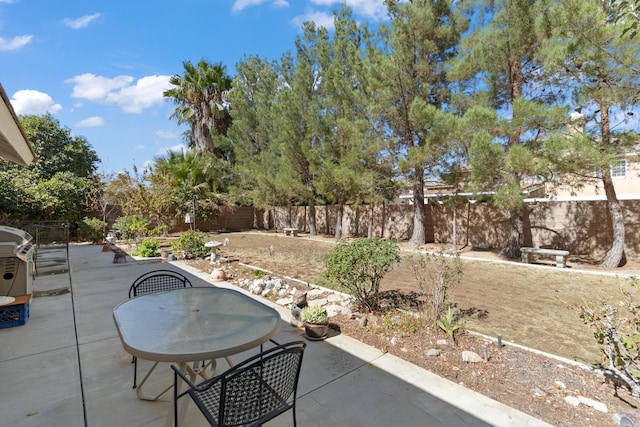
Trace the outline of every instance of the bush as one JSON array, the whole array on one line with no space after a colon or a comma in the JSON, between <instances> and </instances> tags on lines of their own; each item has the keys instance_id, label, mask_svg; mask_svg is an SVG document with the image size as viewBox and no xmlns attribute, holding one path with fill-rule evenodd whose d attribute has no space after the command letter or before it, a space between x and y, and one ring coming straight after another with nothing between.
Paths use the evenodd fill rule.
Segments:
<instances>
[{"instance_id":1,"label":"bush","mask_svg":"<svg viewBox=\"0 0 640 427\"><path fill-rule=\"evenodd\" d=\"M123 238L128 240L141 238L147 235L150 222L146 218L136 215L131 215L129 216L121 217L116 220L113 227L117 229L121 232Z\"/></svg>"},{"instance_id":2,"label":"bush","mask_svg":"<svg viewBox=\"0 0 640 427\"><path fill-rule=\"evenodd\" d=\"M629 389L636 400L640 400L640 306L638 302L640 296L637 291L638 279L634 277L631 281L631 286L626 289L620 284L619 295L612 295L607 292L603 295L596 295L578 305L570 305L570 308L576 309L585 324L594 329L594 337L600 347L603 358L603 368L607 370L609 374L621 380Z\"/></svg>"},{"instance_id":3,"label":"bush","mask_svg":"<svg viewBox=\"0 0 640 427\"><path fill-rule=\"evenodd\" d=\"M379 307L379 290L380 282L386 273L391 269L393 264L399 262L399 247L397 243L376 238L372 239L360 238L350 242L342 241L337 244L331 253L325 255L325 267L324 276L330 283L335 284L352 295L357 306L368 311L376 311Z\"/></svg>"},{"instance_id":4,"label":"bush","mask_svg":"<svg viewBox=\"0 0 640 427\"><path fill-rule=\"evenodd\" d=\"M100 240L104 239L105 235L104 231L108 224L105 222L97 218L84 217L83 221L79 224L79 233L80 237L84 239L93 243L96 243Z\"/></svg>"},{"instance_id":5,"label":"bush","mask_svg":"<svg viewBox=\"0 0 640 427\"><path fill-rule=\"evenodd\" d=\"M416 279L421 295L424 299L424 303L426 310L426 317L433 321L434 326L442 319L450 306L449 299L451 293L461 281L462 277L462 262L459 255L452 256L448 256L441 252L434 254L428 253L418 256L413 256L408 259L411 269Z\"/></svg>"},{"instance_id":6,"label":"bush","mask_svg":"<svg viewBox=\"0 0 640 427\"><path fill-rule=\"evenodd\" d=\"M172 243L171 248L174 253L184 253L184 258L190 259L207 256L210 251L204 245L206 238L206 234L199 231L189 230L183 233L182 233L180 237Z\"/></svg>"},{"instance_id":7,"label":"bush","mask_svg":"<svg viewBox=\"0 0 640 427\"><path fill-rule=\"evenodd\" d=\"M156 239L150 238L144 238L138 248L138 252L140 256L145 257L153 257L157 255L157 252L160 246L160 241Z\"/></svg>"}]
</instances>

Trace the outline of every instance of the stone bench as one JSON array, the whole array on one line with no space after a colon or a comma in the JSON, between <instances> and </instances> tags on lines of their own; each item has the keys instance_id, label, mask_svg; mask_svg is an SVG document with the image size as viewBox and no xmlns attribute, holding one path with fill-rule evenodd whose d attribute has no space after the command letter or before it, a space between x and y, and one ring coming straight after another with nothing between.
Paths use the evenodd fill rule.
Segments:
<instances>
[{"instance_id":1,"label":"stone bench","mask_svg":"<svg viewBox=\"0 0 640 427\"><path fill-rule=\"evenodd\" d=\"M283 229L285 236L290 236L288 235L295 237L298 235L298 229L293 227L287 227Z\"/></svg>"},{"instance_id":2,"label":"stone bench","mask_svg":"<svg viewBox=\"0 0 640 427\"><path fill-rule=\"evenodd\" d=\"M546 255L555 256L556 262L556 266L560 268L564 268L566 264L565 261L566 257L569 255L569 251L563 250L559 250L539 248L525 247L520 248L522 255L522 263L529 263L529 254Z\"/></svg>"}]
</instances>

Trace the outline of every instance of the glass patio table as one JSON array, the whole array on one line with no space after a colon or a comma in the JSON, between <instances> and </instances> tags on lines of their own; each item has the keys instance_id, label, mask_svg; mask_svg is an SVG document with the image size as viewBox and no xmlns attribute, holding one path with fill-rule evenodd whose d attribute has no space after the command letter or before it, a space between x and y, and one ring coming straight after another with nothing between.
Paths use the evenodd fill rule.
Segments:
<instances>
[{"instance_id":1,"label":"glass patio table","mask_svg":"<svg viewBox=\"0 0 640 427\"><path fill-rule=\"evenodd\" d=\"M133 356L150 361L176 363L182 372L190 374L192 381L203 372L196 368L201 361L211 361L215 370L215 359L225 358L231 366L230 356L259 346L275 336L280 328L280 316L277 311L246 295L234 290L211 287L194 287L159 292L141 296L125 301L114 308L113 317L124 349ZM154 400L172 387L170 386L156 397L149 397L143 393L142 388L154 365L137 388L138 398L146 400ZM188 363L193 363L193 368L189 367Z\"/></svg>"}]
</instances>

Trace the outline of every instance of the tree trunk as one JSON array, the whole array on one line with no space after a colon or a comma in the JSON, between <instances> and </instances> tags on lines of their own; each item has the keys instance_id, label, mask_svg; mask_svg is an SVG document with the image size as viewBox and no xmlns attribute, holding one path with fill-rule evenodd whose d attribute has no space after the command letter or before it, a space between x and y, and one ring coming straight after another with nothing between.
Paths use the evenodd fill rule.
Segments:
<instances>
[{"instance_id":1,"label":"tree trunk","mask_svg":"<svg viewBox=\"0 0 640 427\"><path fill-rule=\"evenodd\" d=\"M308 217L309 225L309 234L312 236L316 236L317 234L316 211L316 208L315 201L312 200L309 205L309 219Z\"/></svg>"},{"instance_id":2,"label":"tree trunk","mask_svg":"<svg viewBox=\"0 0 640 427\"><path fill-rule=\"evenodd\" d=\"M601 264L602 267L613 268L623 266L626 262L624 251L625 239L625 226L623 213L619 202L611 176L610 169L607 168L602 171L602 180L607 202L611 217L612 227L612 244L605 258ZM603 146L609 146L611 141L609 115L607 102L601 100L600 105L600 119L601 142Z\"/></svg>"},{"instance_id":3,"label":"tree trunk","mask_svg":"<svg viewBox=\"0 0 640 427\"><path fill-rule=\"evenodd\" d=\"M512 210L510 213L510 234L505 246L500 253L500 256L511 259L515 259L521 256L520 248L523 242L523 236L524 220L523 207Z\"/></svg>"},{"instance_id":4,"label":"tree trunk","mask_svg":"<svg viewBox=\"0 0 640 427\"><path fill-rule=\"evenodd\" d=\"M336 220L335 235L335 239L339 241L342 237L342 233L344 205L341 201L337 205Z\"/></svg>"},{"instance_id":5,"label":"tree trunk","mask_svg":"<svg viewBox=\"0 0 640 427\"><path fill-rule=\"evenodd\" d=\"M452 236L452 242L453 248L454 253L457 252L457 209L455 203L453 206L453 215Z\"/></svg>"},{"instance_id":6,"label":"tree trunk","mask_svg":"<svg viewBox=\"0 0 640 427\"><path fill-rule=\"evenodd\" d=\"M373 236L374 214L375 203L371 203L369 211L368 220L367 238L371 239Z\"/></svg>"},{"instance_id":7,"label":"tree trunk","mask_svg":"<svg viewBox=\"0 0 640 427\"><path fill-rule=\"evenodd\" d=\"M413 232L409 242L415 246L423 245L426 243L425 230L424 194L424 168L418 167L415 170L413 193Z\"/></svg>"},{"instance_id":8,"label":"tree trunk","mask_svg":"<svg viewBox=\"0 0 640 427\"><path fill-rule=\"evenodd\" d=\"M624 250L625 242L625 225L623 212L616 194L615 188L612 181L609 170L604 170L602 180L607 200L607 203L611 217L612 229L613 233L612 238L612 245L608 252L606 257L601 264L602 267L611 268L622 267L626 262Z\"/></svg>"}]
</instances>

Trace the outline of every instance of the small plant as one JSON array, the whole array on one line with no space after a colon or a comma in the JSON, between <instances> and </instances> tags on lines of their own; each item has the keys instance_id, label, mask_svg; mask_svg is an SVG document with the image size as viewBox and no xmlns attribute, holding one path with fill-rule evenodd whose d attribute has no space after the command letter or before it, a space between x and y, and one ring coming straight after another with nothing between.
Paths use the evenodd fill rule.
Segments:
<instances>
[{"instance_id":1,"label":"small plant","mask_svg":"<svg viewBox=\"0 0 640 427\"><path fill-rule=\"evenodd\" d=\"M402 338L410 336L417 332L421 325L419 319L412 315L407 313L399 313L395 312L393 313L387 313L382 317L381 322L385 329L387 335L396 335ZM389 333L390 331L394 334Z\"/></svg>"},{"instance_id":2,"label":"small plant","mask_svg":"<svg viewBox=\"0 0 640 427\"><path fill-rule=\"evenodd\" d=\"M209 252L208 248L204 245L206 237L206 234L200 231L188 230L180 235L180 237L172 243L171 248L174 253L178 253L183 252L186 259L191 259L201 257L205 257Z\"/></svg>"},{"instance_id":3,"label":"small plant","mask_svg":"<svg viewBox=\"0 0 640 427\"><path fill-rule=\"evenodd\" d=\"M265 271L261 270L253 270L253 277L257 279L263 278L263 277L267 275L267 274Z\"/></svg>"},{"instance_id":4,"label":"small plant","mask_svg":"<svg viewBox=\"0 0 640 427\"><path fill-rule=\"evenodd\" d=\"M305 306L301 311L300 317L303 322L317 324L322 324L328 322L328 314L325 308L321 306Z\"/></svg>"},{"instance_id":5,"label":"small plant","mask_svg":"<svg viewBox=\"0 0 640 427\"><path fill-rule=\"evenodd\" d=\"M331 283L353 295L355 304L366 311L376 311L379 307L379 292L380 282L387 272L392 268L393 264L399 262L399 247L397 243L376 238L371 239L360 238L351 242L341 241L335 247L325 258L325 268L324 277Z\"/></svg>"},{"instance_id":6,"label":"small plant","mask_svg":"<svg viewBox=\"0 0 640 427\"><path fill-rule=\"evenodd\" d=\"M437 326L441 329L456 343L456 334L464 331L464 326L459 320L457 311L458 310L450 306L449 306L446 312L440 319L436 321Z\"/></svg>"},{"instance_id":7,"label":"small plant","mask_svg":"<svg viewBox=\"0 0 640 427\"><path fill-rule=\"evenodd\" d=\"M150 238L143 239L138 248L138 252L140 256L145 257L153 257L157 255L157 252L160 246L160 241L156 239Z\"/></svg>"}]
</instances>

